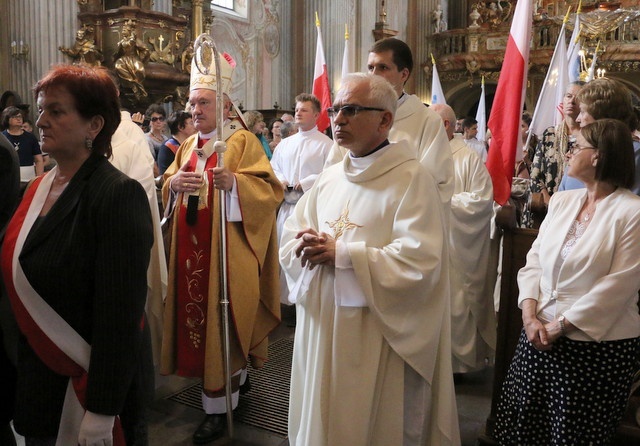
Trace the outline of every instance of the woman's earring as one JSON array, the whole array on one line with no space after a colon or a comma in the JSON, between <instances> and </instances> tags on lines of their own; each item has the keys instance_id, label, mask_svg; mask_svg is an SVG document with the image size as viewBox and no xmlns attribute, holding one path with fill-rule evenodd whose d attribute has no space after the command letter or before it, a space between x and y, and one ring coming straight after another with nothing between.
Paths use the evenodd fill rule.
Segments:
<instances>
[{"instance_id":1,"label":"woman's earring","mask_svg":"<svg viewBox=\"0 0 640 446\"><path fill-rule=\"evenodd\" d=\"M89 150L91 151L93 147L93 141L90 137L86 137L85 142L85 147Z\"/></svg>"}]
</instances>

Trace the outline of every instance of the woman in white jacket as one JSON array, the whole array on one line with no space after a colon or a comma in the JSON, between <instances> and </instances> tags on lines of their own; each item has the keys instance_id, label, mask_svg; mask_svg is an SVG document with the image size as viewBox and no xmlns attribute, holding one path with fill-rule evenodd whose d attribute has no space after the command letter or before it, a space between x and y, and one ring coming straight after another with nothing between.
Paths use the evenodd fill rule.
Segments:
<instances>
[{"instance_id":1,"label":"woman in white jacket","mask_svg":"<svg viewBox=\"0 0 640 446\"><path fill-rule=\"evenodd\" d=\"M635 162L630 130L618 120L602 119L583 127L568 157L569 174L585 183L586 189L555 193L550 202L548 214L528 255L526 266L518 273L519 299L524 328L504 384L498 410L497 438L500 444L609 444L626 407L632 378L640 352L640 316L638 310L638 291L640 287L640 198L628 190L634 181Z\"/></svg>"}]
</instances>

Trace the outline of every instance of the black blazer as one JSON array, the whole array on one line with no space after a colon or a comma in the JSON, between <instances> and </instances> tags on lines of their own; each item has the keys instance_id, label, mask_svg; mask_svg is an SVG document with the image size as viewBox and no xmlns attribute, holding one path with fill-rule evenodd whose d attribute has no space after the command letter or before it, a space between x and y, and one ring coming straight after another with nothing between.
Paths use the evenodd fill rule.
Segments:
<instances>
[{"instance_id":1,"label":"black blazer","mask_svg":"<svg viewBox=\"0 0 640 446\"><path fill-rule=\"evenodd\" d=\"M93 155L80 168L49 212L36 223L28 235L19 258L22 267L32 286L48 304L70 324L92 347L87 392L87 409L100 414L115 415L144 404L141 400L149 396L140 388L153 389L153 372L148 331L142 329L147 287L146 275L153 238L152 220L147 198L142 186L116 169L104 157ZM68 377L57 375L44 365L23 337L19 346L17 404L14 424L17 431L26 436L56 436Z\"/></svg>"},{"instance_id":2,"label":"black blazer","mask_svg":"<svg viewBox=\"0 0 640 446\"><path fill-rule=\"evenodd\" d=\"M5 339L14 339L16 327L8 307L8 303L1 273L0 276L0 310L2 314L0 318L1 325L0 330L0 374L3 378L0 382L0 422L4 426L13 418L15 394L16 371L5 348ZM1 248L4 232L18 202L20 189L20 178L19 161L16 150L9 140L0 132L0 248ZM15 350L12 348L12 356L15 356Z\"/></svg>"},{"instance_id":3,"label":"black blazer","mask_svg":"<svg viewBox=\"0 0 640 446\"><path fill-rule=\"evenodd\" d=\"M1 242L5 227L8 223L18 202L20 187L20 168L19 161L16 150L8 139L0 132L0 242Z\"/></svg>"}]
</instances>

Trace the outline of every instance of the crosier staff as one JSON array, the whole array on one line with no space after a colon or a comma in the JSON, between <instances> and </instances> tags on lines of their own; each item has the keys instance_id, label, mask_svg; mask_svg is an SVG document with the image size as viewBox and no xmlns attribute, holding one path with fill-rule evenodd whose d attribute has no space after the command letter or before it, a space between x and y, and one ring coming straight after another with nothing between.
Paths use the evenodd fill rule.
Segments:
<instances>
[{"instance_id":1,"label":"crosier staff","mask_svg":"<svg viewBox=\"0 0 640 446\"><path fill-rule=\"evenodd\" d=\"M225 387L226 412L228 433L229 437L233 438L233 420L231 372L228 284L227 274L228 268L227 262L226 209L225 189L218 189L219 198L220 232L219 254L220 258L220 297L222 326ZM216 73L222 73L220 62L220 54L211 36L207 34L201 34L194 43L194 59L196 68L203 74L208 75L210 62L213 57ZM227 148L223 137L224 117L224 98L222 86L222 76L218 75L216 79L216 89L218 93L216 97L216 117L217 125L216 140L214 144L214 149L217 154L217 168L223 167L223 155Z\"/></svg>"}]
</instances>

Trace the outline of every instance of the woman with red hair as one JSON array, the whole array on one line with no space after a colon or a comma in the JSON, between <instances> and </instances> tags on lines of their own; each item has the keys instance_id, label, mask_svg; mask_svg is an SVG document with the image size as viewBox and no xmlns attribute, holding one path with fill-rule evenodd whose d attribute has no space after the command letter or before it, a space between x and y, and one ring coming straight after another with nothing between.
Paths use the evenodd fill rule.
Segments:
<instances>
[{"instance_id":1,"label":"woman with red hair","mask_svg":"<svg viewBox=\"0 0 640 446\"><path fill-rule=\"evenodd\" d=\"M120 122L120 108L116 88L105 69L64 65L53 68L35 87L39 117L36 124L42 134L42 148L56 160L57 166L30 185L7 230L1 260L4 279L21 333L18 346L18 377L14 428L26 438L26 445L82 444L146 444L144 409L153 389L153 376L149 334L143 313L147 291L146 274L153 238L152 220L146 195L140 184L124 175L109 163L111 137Z\"/></svg>"}]
</instances>

